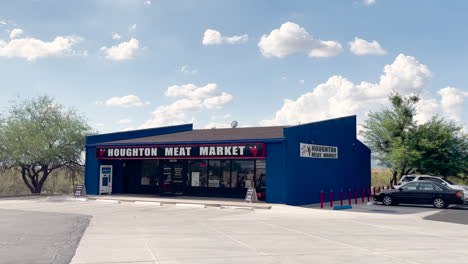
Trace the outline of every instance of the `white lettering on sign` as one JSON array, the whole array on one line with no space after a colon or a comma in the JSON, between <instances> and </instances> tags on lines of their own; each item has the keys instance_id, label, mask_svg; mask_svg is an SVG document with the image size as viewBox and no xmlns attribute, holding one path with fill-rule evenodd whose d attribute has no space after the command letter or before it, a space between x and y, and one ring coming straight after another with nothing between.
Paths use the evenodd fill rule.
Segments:
<instances>
[{"instance_id":1,"label":"white lettering on sign","mask_svg":"<svg viewBox=\"0 0 468 264\"><path fill-rule=\"evenodd\" d=\"M157 156L157 148L118 148L112 149L114 148L108 148L107 151L107 156L110 157L137 157L141 156L146 157L152 157Z\"/></svg>"},{"instance_id":2,"label":"white lettering on sign","mask_svg":"<svg viewBox=\"0 0 468 264\"><path fill-rule=\"evenodd\" d=\"M338 159L338 147L334 146L326 146L310 144L300 143L300 157L319 158L334 159Z\"/></svg>"}]
</instances>

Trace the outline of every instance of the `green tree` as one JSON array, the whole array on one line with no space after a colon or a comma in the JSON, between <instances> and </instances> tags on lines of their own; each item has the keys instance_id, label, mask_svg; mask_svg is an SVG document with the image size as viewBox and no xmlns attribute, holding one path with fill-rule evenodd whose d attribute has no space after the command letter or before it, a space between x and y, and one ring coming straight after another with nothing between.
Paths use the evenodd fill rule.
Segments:
<instances>
[{"instance_id":1,"label":"green tree","mask_svg":"<svg viewBox=\"0 0 468 264\"><path fill-rule=\"evenodd\" d=\"M396 93L389 96L389 100L392 106L379 112L371 112L363 127L365 129L362 133L366 143L372 151L373 157L378 160L380 164L392 170L392 178L389 184L395 184L398 178L415 170L413 166L414 162L420 158L420 152L416 150L415 146L416 142L414 135L417 129L416 123L413 116L416 114L415 105L420 99L416 96L412 96L405 98Z\"/></svg>"},{"instance_id":2,"label":"green tree","mask_svg":"<svg viewBox=\"0 0 468 264\"><path fill-rule=\"evenodd\" d=\"M388 96L392 106L379 112L370 112L369 118L365 121L363 135L366 143L372 150L373 156L379 163L392 171L392 177L389 184L395 184L401 176L415 172L420 173L444 176L466 175L468 164L468 144L467 137L462 132L462 128L454 123L445 120L439 117L433 117L431 121L418 125L414 119L416 112L415 104L420 100L418 96L403 97L398 94Z\"/></svg>"},{"instance_id":3,"label":"green tree","mask_svg":"<svg viewBox=\"0 0 468 264\"><path fill-rule=\"evenodd\" d=\"M91 130L82 116L71 110L67 110L61 105L55 103L53 99L47 96L42 96L32 100L24 100L13 105L9 111L0 120L0 162L3 167L16 169L20 172L23 181L31 193L40 193L45 182L51 172L60 168L64 168L74 171L81 169L83 163L82 154L84 150L85 136L90 134Z\"/></svg>"},{"instance_id":4,"label":"green tree","mask_svg":"<svg viewBox=\"0 0 468 264\"><path fill-rule=\"evenodd\" d=\"M462 127L438 117L433 117L429 122L419 125L416 134L417 141L416 150L421 153L421 157L413 164L418 172L426 174L439 175L446 177L449 176L455 176L468 173L468 139L462 132Z\"/></svg>"}]
</instances>

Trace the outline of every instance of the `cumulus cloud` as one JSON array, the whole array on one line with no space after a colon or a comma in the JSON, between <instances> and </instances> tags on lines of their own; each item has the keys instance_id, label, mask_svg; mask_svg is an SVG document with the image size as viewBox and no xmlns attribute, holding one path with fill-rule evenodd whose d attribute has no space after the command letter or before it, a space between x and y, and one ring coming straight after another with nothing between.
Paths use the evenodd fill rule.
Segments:
<instances>
[{"instance_id":1,"label":"cumulus cloud","mask_svg":"<svg viewBox=\"0 0 468 264\"><path fill-rule=\"evenodd\" d=\"M205 129L220 128L229 128L231 127L230 123L211 122L209 123L204 127Z\"/></svg>"},{"instance_id":2,"label":"cumulus cloud","mask_svg":"<svg viewBox=\"0 0 468 264\"><path fill-rule=\"evenodd\" d=\"M163 105L156 108L152 113L152 117L143 124L141 128L155 127L162 126L172 125L190 122L189 117L191 113L207 110L216 109L220 109L232 102L233 96L225 92L219 90L216 83L211 83L200 87L193 84L175 85L168 87L165 93L166 97L185 97L167 105Z\"/></svg>"},{"instance_id":3,"label":"cumulus cloud","mask_svg":"<svg viewBox=\"0 0 468 264\"><path fill-rule=\"evenodd\" d=\"M441 102L440 104L443 112L447 113L448 116L455 121L461 123L465 123L465 126L468 125L463 118L463 109L465 98L468 97L468 92L457 88L451 87L447 87L438 91L438 93L441 97Z\"/></svg>"},{"instance_id":4,"label":"cumulus cloud","mask_svg":"<svg viewBox=\"0 0 468 264\"><path fill-rule=\"evenodd\" d=\"M52 41L44 41L39 39L31 38L16 38L12 39L8 42L0 40L0 57L16 57L23 58L30 61L41 58L52 56L59 56L73 53L72 46L80 41L80 37L70 36L58 36Z\"/></svg>"},{"instance_id":5,"label":"cumulus cloud","mask_svg":"<svg viewBox=\"0 0 468 264\"><path fill-rule=\"evenodd\" d=\"M121 35L117 33L113 33L112 35L112 39L116 40L121 39Z\"/></svg>"},{"instance_id":6,"label":"cumulus cloud","mask_svg":"<svg viewBox=\"0 0 468 264\"><path fill-rule=\"evenodd\" d=\"M7 25L8 23L4 20L0 20L0 25Z\"/></svg>"},{"instance_id":7,"label":"cumulus cloud","mask_svg":"<svg viewBox=\"0 0 468 264\"><path fill-rule=\"evenodd\" d=\"M351 52L357 55L383 55L387 53L380 45L375 39L371 42L365 40L358 37L355 37L353 41L348 42Z\"/></svg>"},{"instance_id":8,"label":"cumulus cloud","mask_svg":"<svg viewBox=\"0 0 468 264\"><path fill-rule=\"evenodd\" d=\"M129 27L128 31L131 33L136 31L137 26L138 25L134 24Z\"/></svg>"},{"instance_id":9,"label":"cumulus cloud","mask_svg":"<svg viewBox=\"0 0 468 264\"><path fill-rule=\"evenodd\" d=\"M130 95L119 97L112 97L105 101L104 105L108 106L123 107L127 108L130 107L140 107L150 103L146 102L144 104L138 96L134 95ZM99 101L98 104L100 104Z\"/></svg>"},{"instance_id":10,"label":"cumulus cloud","mask_svg":"<svg viewBox=\"0 0 468 264\"><path fill-rule=\"evenodd\" d=\"M122 42L119 44L108 48L104 46L100 49L105 53L105 58L111 60L119 61L124 60L128 60L136 58L137 55L139 50L139 42L136 38L132 38L127 42Z\"/></svg>"},{"instance_id":11,"label":"cumulus cloud","mask_svg":"<svg viewBox=\"0 0 468 264\"><path fill-rule=\"evenodd\" d=\"M431 73L427 66L419 62L413 57L400 54L396 58L393 63L385 66L379 82L375 83L366 82L354 83L342 76L332 76L324 83L318 85L313 90L302 95L294 100L286 99L281 107L275 114L274 119L260 121L262 125L279 125L305 123L356 114L360 120L364 120L369 112L381 109L388 101L387 97L392 92L397 92L404 96L412 94L419 94L422 98L417 107L417 114L416 119L420 122L426 121L435 114L439 113L443 116L456 120L464 120L462 116L462 107L464 99L468 94L459 89L449 87L442 89L438 92L442 99L438 100L423 90L431 77Z\"/></svg>"},{"instance_id":12,"label":"cumulus cloud","mask_svg":"<svg viewBox=\"0 0 468 264\"><path fill-rule=\"evenodd\" d=\"M199 87L193 84L175 85L168 87L166 91L165 95L169 97L175 97L179 96L180 97L199 98L203 98L212 97L218 95L219 95L220 91L218 90L217 85L216 83L209 83L209 84Z\"/></svg>"},{"instance_id":13,"label":"cumulus cloud","mask_svg":"<svg viewBox=\"0 0 468 264\"><path fill-rule=\"evenodd\" d=\"M133 122L133 120L129 119L122 119L118 121L117 124L121 125L125 125L129 124Z\"/></svg>"},{"instance_id":14,"label":"cumulus cloud","mask_svg":"<svg viewBox=\"0 0 468 264\"><path fill-rule=\"evenodd\" d=\"M151 5L151 0L146 0L142 3L144 3L144 5Z\"/></svg>"},{"instance_id":15,"label":"cumulus cloud","mask_svg":"<svg viewBox=\"0 0 468 264\"><path fill-rule=\"evenodd\" d=\"M12 39L16 38L17 37L18 37L24 33L24 31L22 29L16 28L14 29L10 32L9 38L10 37Z\"/></svg>"},{"instance_id":16,"label":"cumulus cloud","mask_svg":"<svg viewBox=\"0 0 468 264\"><path fill-rule=\"evenodd\" d=\"M232 44L243 43L247 42L248 38L248 35L246 34L235 36L228 37L224 36L218 31L210 29L207 29L204 33L203 42L202 40L203 45L218 45L227 43L228 44Z\"/></svg>"},{"instance_id":17,"label":"cumulus cloud","mask_svg":"<svg viewBox=\"0 0 468 264\"><path fill-rule=\"evenodd\" d=\"M276 57L281 58L294 53L305 53L312 57L331 57L336 56L343 51L343 47L339 42L333 41L323 41L315 39L302 27L297 24L291 22L287 22L282 24L279 29L274 29L270 34L262 36L258 44L258 46L263 56L268 57Z\"/></svg>"},{"instance_id":18,"label":"cumulus cloud","mask_svg":"<svg viewBox=\"0 0 468 264\"><path fill-rule=\"evenodd\" d=\"M187 65L185 65L181 67L180 72L188 74L196 74L198 71L195 67Z\"/></svg>"},{"instance_id":19,"label":"cumulus cloud","mask_svg":"<svg viewBox=\"0 0 468 264\"><path fill-rule=\"evenodd\" d=\"M376 0L363 0L363 2L367 5L371 5L376 3Z\"/></svg>"}]
</instances>

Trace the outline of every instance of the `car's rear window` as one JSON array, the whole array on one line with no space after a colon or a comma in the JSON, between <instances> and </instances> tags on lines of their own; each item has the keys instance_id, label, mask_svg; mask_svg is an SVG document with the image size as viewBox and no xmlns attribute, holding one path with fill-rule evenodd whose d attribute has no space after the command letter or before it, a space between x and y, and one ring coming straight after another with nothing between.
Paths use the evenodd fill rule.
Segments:
<instances>
[{"instance_id":1,"label":"car's rear window","mask_svg":"<svg viewBox=\"0 0 468 264\"><path fill-rule=\"evenodd\" d=\"M414 180L415 178L416 177L408 176L410 177L407 176L405 177L403 177L402 180L404 182L409 182Z\"/></svg>"}]
</instances>

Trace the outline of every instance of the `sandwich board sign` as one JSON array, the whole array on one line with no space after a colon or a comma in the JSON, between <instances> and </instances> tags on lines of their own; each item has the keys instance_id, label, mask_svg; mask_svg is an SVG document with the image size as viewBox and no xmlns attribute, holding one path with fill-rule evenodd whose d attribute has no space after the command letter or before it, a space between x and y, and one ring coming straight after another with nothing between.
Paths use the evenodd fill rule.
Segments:
<instances>
[{"instance_id":1,"label":"sandwich board sign","mask_svg":"<svg viewBox=\"0 0 468 264\"><path fill-rule=\"evenodd\" d=\"M84 185L82 184L76 184L74 188L74 196L83 196L84 194L83 189L84 191Z\"/></svg>"},{"instance_id":2,"label":"sandwich board sign","mask_svg":"<svg viewBox=\"0 0 468 264\"><path fill-rule=\"evenodd\" d=\"M245 202L253 203L254 202L258 202L257 194L255 188L251 187L249 187L246 193L245 200Z\"/></svg>"}]
</instances>

